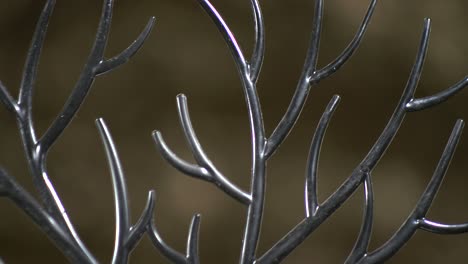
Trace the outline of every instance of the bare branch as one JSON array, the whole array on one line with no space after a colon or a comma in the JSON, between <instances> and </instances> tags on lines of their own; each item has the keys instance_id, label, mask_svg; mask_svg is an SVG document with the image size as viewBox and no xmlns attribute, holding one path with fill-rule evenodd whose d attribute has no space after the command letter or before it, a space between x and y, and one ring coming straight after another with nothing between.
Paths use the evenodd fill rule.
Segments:
<instances>
[{"instance_id":1,"label":"bare branch","mask_svg":"<svg viewBox=\"0 0 468 264\"><path fill-rule=\"evenodd\" d=\"M255 27L255 43L253 52L252 57L250 63L250 78L253 83L257 82L261 67L263 62L265 51L265 32L264 25L263 21L264 21L260 6L259 5L258 0L251 0L251 3L253 11Z\"/></svg>"},{"instance_id":2,"label":"bare branch","mask_svg":"<svg viewBox=\"0 0 468 264\"><path fill-rule=\"evenodd\" d=\"M363 220L359 236L353 249L351 253L347 259L345 263L348 264L357 263L367 252L370 241L372 231L373 219L373 201L374 197L373 193L371 175L367 173L364 181L365 203L365 207Z\"/></svg>"},{"instance_id":3,"label":"bare branch","mask_svg":"<svg viewBox=\"0 0 468 264\"><path fill-rule=\"evenodd\" d=\"M200 218L201 218L200 214L197 214L193 216L190 226L190 229L187 242L187 263L192 264L198 264L200 263L199 256L199 240Z\"/></svg>"},{"instance_id":4,"label":"bare branch","mask_svg":"<svg viewBox=\"0 0 468 264\"><path fill-rule=\"evenodd\" d=\"M213 183L227 194L232 197L244 204L248 205L250 203L251 199L250 195L240 189L232 183L219 171L208 157L204 151L197 137L193 128L188 109L186 96L182 94L177 96L177 100L179 116L184 133L187 141L192 152L193 156L197 162L202 168L206 169L211 178Z\"/></svg>"},{"instance_id":5,"label":"bare branch","mask_svg":"<svg viewBox=\"0 0 468 264\"><path fill-rule=\"evenodd\" d=\"M468 77L466 77L454 85L434 95L416 99L411 100L406 106L408 111L419 111L439 104L449 99L449 98L465 88L468 84Z\"/></svg>"},{"instance_id":6,"label":"bare branch","mask_svg":"<svg viewBox=\"0 0 468 264\"><path fill-rule=\"evenodd\" d=\"M352 56L362 40L365 32L368 26L377 2L377 0L372 0L368 10L360 27L357 33L351 42L337 59L322 69L317 71L316 69L317 65L319 47L323 16L323 0L316 0L315 5L314 24L313 22L312 38L308 49L305 63L297 87L287 110L271 135L268 139L265 149L265 157L268 158L272 156L290 132L297 121L306 101L312 84L316 84L321 80L329 76L335 72Z\"/></svg>"},{"instance_id":7,"label":"bare branch","mask_svg":"<svg viewBox=\"0 0 468 264\"><path fill-rule=\"evenodd\" d=\"M439 234L458 234L467 233L468 231L468 223L456 224L445 224L431 221L425 218L418 222L419 224L419 228L426 231Z\"/></svg>"},{"instance_id":8,"label":"bare branch","mask_svg":"<svg viewBox=\"0 0 468 264\"><path fill-rule=\"evenodd\" d=\"M94 264L98 263L94 257L87 251L84 251L76 242L69 232L49 215L36 200L36 199L20 186L4 169L0 167L0 196L6 196L16 204L18 208L24 211L33 221L54 243L69 260L74 263L85 263Z\"/></svg>"},{"instance_id":9,"label":"bare branch","mask_svg":"<svg viewBox=\"0 0 468 264\"><path fill-rule=\"evenodd\" d=\"M201 6L210 17L215 24L219 31L222 35L230 50L240 73L247 76L248 72L247 62L239 45L234 35L227 24L219 13L213 5L207 0L197 0Z\"/></svg>"},{"instance_id":10,"label":"bare branch","mask_svg":"<svg viewBox=\"0 0 468 264\"><path fill-rule=\"evenodd\" d=\"M130 227L130 216L125 178L120 160L114 143L108 128L103 119L99 117L96 122L106 153L112 177L114 197L116 222L115 241L112 263L126 263L128 260L128 252L125 241L127 240Z\"/></svg>"},{"instance_id":11,"label":"bare branch","mask_svg":"<svg viewBox=\"0 0 468 264\"><path fill-rule=\"evenodd\" d=\"M151 17L144 29L133 43L121 53L114 57L103 61L97 66L95 75L99 75L105 73L114 69L129 61L136 53L142 46L148 37L151 32L155 22L155 17Z\"/></svg>"},{"instance_id":12,"label":"bare branch","mask_svg":"<svg viewBox=\"0 0 468 264\"><path fill-rule=\"evenodd\" d=\"M15 114L16 117L21 119L22 117L21 109L18 105L15 100L8 91L4 84L0 81L0 101L3 103L7 110L14 114Z\"/></svg>"},{"instance_id":13,"label":"bare branch","mask_svg":"<svg viewBox=\"0 0 468 264\"><path fill-rule=\"evenodd\" d=\"M415 208L405 222L393 236L382 246L362 259L361 263L382 263L394 255L413 235L420 226L420 222L424 219L436 194L439 189L460 138L464 123L460 118L456 123L438 164L430 181L426 189L422 195Z\"/></svg>"},{"instance_id":14,"label":"bare branch","mask_svg":"<svg viewBox=\"0 0 468 264\"><path fill-rule=\"evenodd\" d=\"M307 165L306 182L306 217L309 217L315 215L317 208L318 210L319 205L317 197L317 180L318 162L320 153L320 149L322 144L325 133L332 116L338 105L340 98L338 95L334 95L327 106L320 120L313 138L309 153L309 156Z\"/></svg>"},{"instance_id":15,"label":"bare branch","mask_svg":"<svg viewBox=\"0 0 468 264\"><path fill-rule=\"evenodd\" d=\"M45 155L47 153L51 146L62 133L65 128L72 120L85 98L94 80L96 67L100 64L103 59L105 47L107 43L110 27L112 15L112 11L114 0L104 0L104 3L98 28L94 44L93 46L87 62L75 86L61 111L50 127L47 130L39 142L40 148Z\"/></svg>"},{"instance_id":16,"label":"bare branch","mask_svg":"<svg viewBox=\"0 0 468 264\"><path fill-rule=\"evenodd\" d=\"M403 120L406 113L406 105L413 97L421 72L427 50L430 28L430 19L425 19L423 32L415 62L412 69L409 79L402 96L396 108L387 125L377 140L361 163L356 168L340 187L324 202L321 205L314 216L310 218L306 218L281 239L258 260L258 264L265 263L278 263L297 247L301 243L324 221L331 215L350 197L363 181L366 174L370 173L385 152L395 136Z\"/></svg>"},{"instance_id":17,"label":"bare branch","mask_svg":"<svg viewBox=\"0 0 468 264\"><path fill-rule=\"evenodd\" d=\"M26 143L31 146L36 143L36 136L33 128L32 113L32 97L37 75L37 71L42 50L50 18L56 2L55 0L48 0L43 9L36 27L28 53L23 72L20 88L18 103L19 107L24 111L25 125L29 126L25 130L25 138L28 142Z\"/></svg>"},{"instance_id":18,"label":"bare branch","mask_svg":"<svg viewBox=\"0 0 468 264\"><path fill-rule=\"evenodd\" d=\"M353 39L350 43L338 57L333 61L323 68L314 73L311 77L310 80L311 83L316 83L325 78L329 76L339 70L349 59L355 52L362 41L365 32L369 24L375 9L378 0L372 0L369 6L365 16L358 30Z\"/></svg>"}]
</instances>

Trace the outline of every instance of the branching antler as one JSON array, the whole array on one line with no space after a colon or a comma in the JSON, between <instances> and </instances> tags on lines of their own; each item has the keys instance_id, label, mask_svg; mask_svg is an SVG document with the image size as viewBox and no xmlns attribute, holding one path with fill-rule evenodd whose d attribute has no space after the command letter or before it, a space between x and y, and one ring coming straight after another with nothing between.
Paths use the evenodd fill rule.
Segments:
<instances>
[{"instance_id":1,"label":"branching antler","mask_svg":"<svg viewBox=\"0 0 468 264\"><path fill-rule=\"evenodd\" d=\"M460 91L468 85L468 76L447 89L433 95L416 99L414 94L420 78L428 48L430 28L430 20L425 18L423 31L415 61L402 96L386 126L368 153L336 191L323 202L319 201L317 195L318 166L321 146L330 120L338 105L340 99L338 95L333 96L321 117L311 143L305 177L305 218L261 256L257 256L257 245L260 237L266 186L266 163L279 147L293 128L305 104L311 86L330 76L343 66L355 52L362 40L378 1L372 0L357 32L351 42L336 59L319 70L317 66L325 0L316 0L312 34L305 62L295 92L287 109L269 138L265 132L261 106L256 87L265 54L265 32L262 14L258 0L250 0L255 28L255 38L252 56L248 61L233 33L221 15L208 0L197 0L201 6L210 17L223 37L232 55L239 74L247 105L250 128L252 161L250 191L244 191L234 184L218 169L205 152L195 132L189 113L186 96L182 94L177 96L179 119L195 163L188 162L179 157L168 147L159 131L153 131L153 137L157 148L165 160L182 173L212 183L228 195L247 207L246 224L242 241L240 264L269 264L281 262L340 207L363 183L364 187L364 210L362 223L358 238L345 263L381 263L392 257L414 234L418 229L441 234L456 234L468 232L468 223L456 224L442 224L427 219L427 213L438 191L461 136L464 123L460 118L456 123L432 177L416 206L407 219L388 241L374 251L368 249L373 226L374 196L372 185L372 172L394 138L407 113L422 110L442 103ZM50 18L56 0L46 0L35 31L24 68L18 100L13 98L0 81L0 100L11 113L16 116L24 149L34 183L40 198L39 202L2 168L0 168L0 196L8 198L26 213L73 263L98 263L78 236L47 173L46 162L49 150L76 114L96 76L108 72L125 63L138 51L148 36L154 24L153 17L135 41L121 53L109 59L103 58L108 38L114 0L105 0L94 44L83 71L63 108L46 132L38 139L33 121L32 102L40 56ZM135 225L131 225L130 210L124 173L115 144L103 119L97 119L96 124L106 152L112 178L116 220L115 239L112 263L127 263L131 252L146 233L154 246L171 262L181 264L199 264L200 214L194 214L189 229L185 254L179 252L163 241L155 225L155 191L149 191L146 205Z\"/></svg>"},{"instance_id":2,"label":"branching antler","mask_svg":"<svg viewBox=\"0 0 468 264\"><path fill-rule=\"evenodd\" d=\"M265 184L265 170L266 162L275 152L294 126L304 105L311 87L338 70L354 53L362 40L376 6L377 0L372 0L358 31L351 42L337 58L321 69L317 69L318 54L323 17L324 0L316 0L312 37L303 69L296 91L286 112L270 137L265 136L260 104L256 89L256 83L263 58L264 32L260 8L257 1L251 0L256 30L256 36L252 62L247 61L234 35L223 18L208 0L198 0L201 6L211 18L222 35L233 56L244 90L248 109L252 139L252 180L248 203L247 222L243 239L240 264L252 263L261 264L279 263L301 243L348 199L360 185L364 182L365 196L365 211L361 232L354 248L345 263L374 263L384 261L393 255L411 236L419 228L434 232L451 233L465 232L468 224L454 225L445 225L434 223L425 219L425 215L442 179L459 138L463 124L460 119L456 125L433 179L414 212L391 240L374 252L367 252L371 233L373 218L373 196L371 180L371 173L397 133L406 113L425 109L443 102L464 88L468 83L468 77L453 86L434 95L422 98L414 98L414 93L419 81L428 47L430 20L426 18L417 57L401 99L387 125L367 155L342 185L324 202L320 203L317 198L317 173L320 148L327 127L340 99L337 95L333 97L320 120L310 148L306 177L305 200L306 218L280 240L269 250L260 257L255 257L263 211ZM191 164L178 158L165 144L159 132L153 134L159 150L167 161L181 172L214 183L230 196L245 204L236 188L228 188L214 166L204 153L195 135L186 109L185 96L178 95L179 114L185 134L198 165Z\"/></svg>"},{"instance_id":3,"label":"branching antler","mask_svg":"<svg viewBox=\"0 0 468 264\"><path fill-rule=\"evenodd\" d=\"M3 194L11 199L31 217L46 233L72 262L81 263L97 263L97 261L87 249L76 232L56 191L48 175L46 161L50 148L72 120L85 98L96 76L112 70L128 61L140 48L149 35L154 23L154 18L151 18L144 30L132 44L120 54L110 59L104 59L104 53L110 29L114 0L105 0L94 44L85 66L65 105L47 131L37 140L33 118L33 107L32 102L40 57L50 18L56 2L55 0L47 0L41 14L34 33L25 64L20 86L19 96L17 101L12 97L4 85L0 83L0 100L11 113L16 117L24 149L34 183L42 202L37 201L30 195L10 176L2 170L1 176L4 189ZM137 226L131 235L122 235L123 230L128 229L128 218L125 189L122 185L123 177L119 171L113 171L117 206L119 211L118 224L121 234L117 236L114 263L126 262L127 255L136 243L137 237L141 237L141 227ZM107 153L114 159L110 158L113 169L119 169L118 162L114 153ZM112 144L105 140L108 151L112 150ZM123 240L123 236L131 238L129 244Z\"/></svg>"}]
</instances>

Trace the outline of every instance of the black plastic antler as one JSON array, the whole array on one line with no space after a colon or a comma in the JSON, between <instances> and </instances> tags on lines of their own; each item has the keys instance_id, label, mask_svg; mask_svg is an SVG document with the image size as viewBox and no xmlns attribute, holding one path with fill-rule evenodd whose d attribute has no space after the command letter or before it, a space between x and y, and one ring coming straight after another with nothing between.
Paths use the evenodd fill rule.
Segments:
<instances>
[{"instance_id":1,"label":"black plastic antler","mask_svg":"<svg viewBox=\"0 0 468 264\"><path fill-rule=\"evenodd\" d=\"M50 18L56 2L55 0L47 0L38 21L27 56L20 86L19 96L17 101L12 97L4 85L0 83L0 100L11 113L16 117L24 149L34 183L40 198L42 202L38 202L14 181L12 177L4 172L1 177L8 183L5 194L21 208L40 226L71 261L81 263L98 263L82 242L75 230L58 195L48 175L46 164L47 155L51 147L74 117L85 98L96 76L112 70L128 61L141 47L151 31L154 24L154 18L151 18L144 30L139 36L128 48L118 55L110 59L105 59L104 54L110 29L114 0L107 0L103 1L103 7L94 44L84 68L65 105L47 131L38 139L36 135L36 131L33 120L33 97L40 57ZM125 192L120 186L118 190L119 201L124 201ZM122 212L120 226L127 226L124 216L126 212ZM133 231L132 244L139 232ZM119 245L121 244L121 237L117 237ZM119 207L126 208L127 204Z\"/></svg>"}]
</instances>

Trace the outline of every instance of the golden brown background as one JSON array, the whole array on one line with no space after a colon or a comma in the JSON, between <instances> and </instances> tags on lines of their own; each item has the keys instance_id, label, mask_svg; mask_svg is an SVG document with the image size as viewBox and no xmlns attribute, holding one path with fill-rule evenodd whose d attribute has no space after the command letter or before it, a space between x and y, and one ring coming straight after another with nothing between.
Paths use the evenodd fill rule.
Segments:
<instances>
[{"instance_id":1,"label":"golden brown background","mask_svg":"<svg viewBox=\"0 0 468 264\"><path fill-rule=\"evenodd\" d=\"M190 159L177 118L175 96L179 93L187 94L194 126L209 156L226 175L245 189L249 186L250 147L247 116L242 92L229 51L211 21L194 0L117 0L115 7L114 20L107 55L112 56L127 46L138 34L150 16L156 16L157 24L148 41L130 63L98 79L81 110L54 147L49 158L50 175L77 229L89 247L103 263L110 261L113 244L114 217L111 181L103 149L93 119L103 116L109 125L119 150L127 176L133 221L140 215L149 188L157 191L156 219L160 233L170 245L184 252L189 219L196 212L202 213L200 251L202 263L237 263L246 213L245 208L211 185L182 175L165 163L155 149L150 134L153 129L161 130L169 145L184 158ZM303 193L305 168L309 142L322 111L333 94L340 94L343 99L331 123L322 149L319 178L319 197L323 200L346 178L379 135L398 101L415 56L424 17L433 18L431 42L423 77L416 95L425 97L451 85L467 75L468 3L462 0L400 1L379 1L372 23L358 52L337 74L314 87L298 124L276 155L269 161L265 214L258 254L262 254L304 217ZM387 240L410 213L431 176L456 118L468 118L468 90L437 108L409 114L393 144L374 172L375 196L375 222L371 248L375 249ZM58 113L75 82L93 41L102 3L96 0L58 1L50 26L41 61L34 105L34 117L40 135L45 130ZM313 7L313 0L262 1L267 35L266 58L258 86L264 113L266 129L269 135L286 109L300 73L310 35ZM362 216L362 188L353 197L286 259L285 263L342 263L354 244ZM0 5L0 78L13 94L17 94L23 64L33 30L44 0L1 0ZM0 256L8 263L67 263L65 259L31 221L6 198L0 201ZM468 142L465 137L461 142L446 178L429 214L430 219L453 223L468 221ZM353 36L368 5L368 0L327 0L319 64L323 66L335 57ZM468 235L442 236L419 231L389 263L466 263L468 259ZM8 169L26 187L33 192L14 119L3 108L0 112L0 164ZM213 1L235 32L246 54L250 54L254 36L248 0ZM132 255L132 263L167 263L145 238Z\"/></svg>"}]
</instances>

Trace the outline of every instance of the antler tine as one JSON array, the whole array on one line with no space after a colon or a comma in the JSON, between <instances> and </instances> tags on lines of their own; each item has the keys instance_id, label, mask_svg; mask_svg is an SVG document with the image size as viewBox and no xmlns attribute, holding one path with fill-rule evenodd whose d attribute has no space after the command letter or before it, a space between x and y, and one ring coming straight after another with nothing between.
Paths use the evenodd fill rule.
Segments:
<instances>
[{"instance_id":1,"label":"antler tine","mask_svg":"<svg viewBox=\"0 0 468 264\"><path fill-rule=\"evenodd\" d=\"M336 59L324 67L313 74L310 79L310 83L315 83L331 75L340 69L349 59L355 52L362 41L364 35L367 29L377 4L377 0L372 0L368 8L365 16L357 32L354 37L350 43Z\"/></svg>"},{"instance_id":2,"label":"antler tine","mask_svg":"<svg viewBox=\"0 0 468 264\"><path fill-rule=\"evenodd\" d=\"M187 263L192 264L198 264L200 263L199 256L199 235L200 225L201 215L197 214L193 216L190 226L189 233L187 241L187 254L186 252L187 258Z\"/></svg>"},{"instance_id":3,"label":"antler tine","mask_svg":"<svg viewBox=\"0 0 468 264\"><path fill-rule=\"evenodd\" d=\"M248 205L251 201L250 195L243 191L232 183L219 171L208 157L204 151L197 137L193 128L188 109L187 100L186 96L182 94L178 94L177 99L179 116L181 123L186 139L192 152L193 156L199 165L203 168L207 170L216 186L232 197L244 204Z\"/></svg>"},{"instance_id":4,"label":"antler tine","mask_svg":"<svg viewBox=\"0 0 468 264\"><path fill-rule=\"evenodd\" d=\"M264 21L260 6L258 0L251 0L251 3L254 17L255 31L255 43L252 56L250 63L250 78L253 83L257 82L262 65L264 57L265 51L265 36Z\"/></svg>"},{"instance_id":5,"label":"antler tine","mask_svg":"<svg viewBox=\"0 0 468 264\"><path fill-rule=\"evenodd\" d=\"M115 237L115 242L112 263L124 263L128 262L128 255L129 253L125 246L130 228L130 215L126 183L125 182L125 178L120 160L115 145L108 128L103 119L101 117L95 121L104 146L106 153L109 165L111 171L113 187L115 207L116 224Z\"/></svg>"},{"instance_id":6,"label":"antler tine","mask_svg":"<svg viewBox=\"0 0 468 264\"><path fill-rule=\"evenodd\" d=\"M337 94L330 101L325 110L320 120L313 138L309 153L309 156L307 164L306 183L306 217L312 217L316 212L319 206L317 195L317 181L318 161L320 153L320 150L326 130L333 114L337 108L340 98Z\"/></svg>"},{"instance_id":7,"label":"antler tine","mask_svg":"<svg viewBox=\"0 0 468 264\"><path fill-rule=\"evenodd\" d=\"M70 122L83 102L96 76L117 67L126 62L129 58L135 54L149 34L154 22L152 17L143 31L130 47L125 50L120 54L109 60L104 60L104 52L107 44L112 15L114 0L105 0L101 16L95 41L87 62L73 90L60 113L39 141L40 150L42 155L46 155L51 146L62 133L65 128Z\"/></svg>"},{"instance_id":8,"label":"antler tine","mask_svg":"<svg viewBox=\"0 0 468 264\"><path fill-rule=\"evenodd\" d=\"M268 158L272 156L290 132L298 119L299 115L303 108L307 99L312 84L315 84L335 72L352 56L362 40L376 6L377 0L372 0L360 28L351 42L339 56L332 62L320 70L317 70L317 64L323 16L324 0L316 0L313 26L311 42L310 42L304 66L297 86L287 110L271 135L268 139L265 149L265 156Z\"/></svg>"},{"instance_id":9,"label":"antler tine","mask_svg":"<svg viewBox=\"0 0 468 264\"><path fill-rule=\"evenodd\" d=\"M372 231L373 219L373 201L374 197L372 185L371 174L367 173L364 182L365 204L363 216L363 220L360 232L357 240L351 253L345 262L346 264L350 264L358 262L358 260L365 256L367 252L370 241Z\"/></svg>"},{"instance_id":10,"label":"antler tine","mask_svg":"<svg viewBox=\"0 0 468 264\"><path fill-rule=\"evenodd\" d=\"M464 124L463 120L457 120L449 139L433 175L427 187L415 208L411 214L395 234L382 246L362 259L359 263L380 263L385 261L395 254L413 235L420 226L420 221L424 219L430 206L438 191L442 182L461 136L461 134Z\"/></svg>"},{"instance_id":11,"label":"antler tine","mask_svg":"<svg viewBox=\"0 0 468 264\"><path fill-rule=\"evenodd\" d=\"M468 223L456 224L445 224L432 221L429 220L425 218L419 221L419 228L426 231L439 234L456 234L467 233L468 231Z\"/></svg>"},{"instance_id":12,"label":"antler tine","mask_svg":"<svg viewBox=\"0 0 468 264\"><path fill-rule=\"evenodd\" d=\"M201 6L210 17L215 24L219 31L222 35L231 52L237 67L240 74L244 76L248 76L249 75L247 62L241 49L233 33L223 18L212 4L207 0L197 0Z\"/></svg>"},{"instance_id":13,"label":"antler tine","mask_svg":"<svg viewBox=\"0 0 468 264\"><path fill-rule=\"evenodd\" d=\"M407 103L406 107L408 111L419 111L439 104L447 100L451 97L465 88L468 84L468 76L463 79L454 85L444 90L433 95L421 98L414 99Z\"/></svg>"},{"instance_id":14,"label":"antler tine","mask_svg":"<svg viewBox=\"0 0 468 264\"><path fill-rule=\"evenodd\" d=\"M24 130L24 134L23 136L26 141L25 143L28 147L28 151L32 151L36 142L36 135L33 127L32 114L32 100L33 92L37 75L37 71L42 50L50 18L52 14L56 1L54 0L48 0L45 5L40 16L34 32L31 44L28 53L24 68L20 87L18 104L22 111L24 111L24 116L21 121L28 127Z\"/></svg>"},{"instance_id":15,"label":"antler tine","mask_svg":"<svg viewBox=\"0 0 468 264\"><path fill-rule=\"evenodd\" d=\"M100 75L114 69L127 62L133 57L142 46L149 36L154 26L156 20L155 17L151 17L146 25L144 29L133 43L123 51L119 54L112 58L102 61L99 65L96 70L96 75Z\"/></svg>"}]
</instances>

